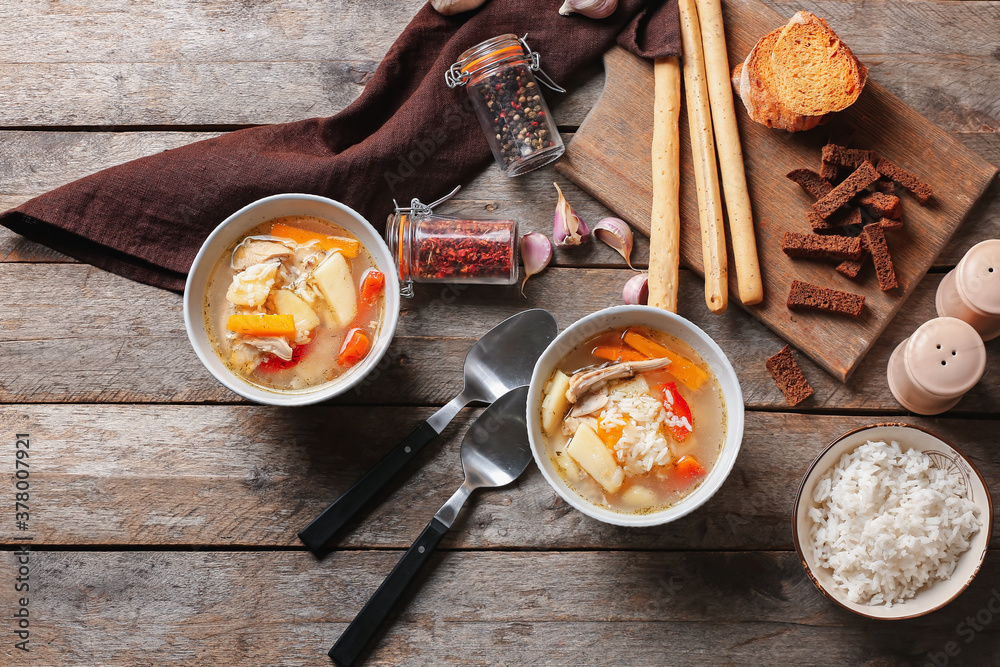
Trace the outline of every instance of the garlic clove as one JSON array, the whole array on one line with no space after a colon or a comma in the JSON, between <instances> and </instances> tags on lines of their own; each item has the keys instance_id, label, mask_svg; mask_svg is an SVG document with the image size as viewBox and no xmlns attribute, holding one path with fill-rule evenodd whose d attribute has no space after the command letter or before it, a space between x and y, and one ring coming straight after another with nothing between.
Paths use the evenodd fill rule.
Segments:
<instances>
[{"instance_id":1,"label":"garlic clove","mask_svg":"<svg viewBox=\"0 0 1000 667\"><path fill-rule=\"evenodd\" d=\"M630 261L630 256L633 246L633 234L631 229L625 221L614 217L606 217L597 223L594 229L594 236L611 247L622 255L629 267L635 270Z\"/></svg>"},{"instance_id":2,"label":"garlic clove","mask_svg":"<svg viewBox=\"0 0 1000 667\"><path fill-rule=\"evenodd\" d=\"M611 15L616 9L618 4L618 0L566 0L559 10L559 14L566 16L575 13L579 13L590 18L597 19L605 18Z\"/></svg>"},{"instance_id":3,"label":"garlic clove","mask_svg":"<svg viewBox=\"0 0 1000 667\"><path fill-rule=\"evenodd\" d=\"M627 281L623 289L623 299L625 304L630 305L646 305L648 301L648 273L644 272L634 276Z\"/></svg>"},{"instance_id":4,"label":"garlic clove","mask_svg":"<svg viewBox=\"0 0 1000 667\"><path fill-rule=\"evenodd\" d=\"M553 238L555 245L560 247L569 246L578 246L590 240L590 230L566 200L558 184L553 183L557 190L559 196L556 207L554 217Z\"/></svg>"},{"instance_id":5,"label":"garlic clove","mask_svg":"<svg viewBox=\"0 0 1000 667\"><path fill-rule=\"evenodd\" d=\"M521 286L521 292L524 297L524 286L529 277L542 271L551 261L553 254L552 245L547 236L538 232L531 232L521 237L520 247L525 273Z\"/></svg>"},{"instance_id":6,"label":"garlic clove","mask_svg":"<svg viewBox=\"0 0 1000 667\"><path fill-rule=\"evenodd\" d=\"M448 16L472 10L484 4L486 0L429 0L432 7L442 15Z\"/></svg>"}]
</instances>

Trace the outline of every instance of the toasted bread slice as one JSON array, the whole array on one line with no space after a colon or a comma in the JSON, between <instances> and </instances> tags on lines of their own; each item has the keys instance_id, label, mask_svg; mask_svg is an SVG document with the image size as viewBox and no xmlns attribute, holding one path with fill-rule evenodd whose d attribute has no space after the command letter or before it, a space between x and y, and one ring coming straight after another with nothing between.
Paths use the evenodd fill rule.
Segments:
<instances>
[{"instance_id":1,"label":"toasted bread slice","mask_svg":"<svg viewBox=\"0 0 1000 667\"><path fill-rule=\"evenodd\" d=\"M771 128L799 131L810 129L819 124L822 119L818 117L811 118L791 112L778 98L773 88L774 74L772 67L772 50L783 29L779 28L766 35L753 48L742 65L733 70L733 84L740 96L752 120Z\"/></svg>"},{"instance_id":2,"label":"toasted bread slice","mask_svg":"<svg viewBox=\"0 0 1000 667\"><path fill-rule=\"evenodd\" d=\"M771 64L772 78L769 83L777 98L790 113L808 116L820 116L846 108L856 101L867 80L868 70L839 39L825 21L808 12L798 11L780 32L771 49Z\"/></svg>"}]
</instances>

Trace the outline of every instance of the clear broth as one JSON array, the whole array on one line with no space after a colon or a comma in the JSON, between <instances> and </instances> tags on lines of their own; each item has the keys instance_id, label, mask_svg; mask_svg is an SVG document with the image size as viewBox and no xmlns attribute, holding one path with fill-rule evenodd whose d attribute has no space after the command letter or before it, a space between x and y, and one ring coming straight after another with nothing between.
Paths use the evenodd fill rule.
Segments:
<instances>
[{"instance_id":1,"label":"clear broth","mask_svg":"<svg viewBox=\"0 0 1000 667\"><path fill-rule=\"evenodd\" d=\"M310 216L287 216L269 220L245 233L219 259L210 277L204 304L204 315L208 337L218 357L236 374L251 384L274 391L294 391L314 388L337 380L352 369L338 365L338 356L346 334L353 328L360 328L374 345L381 327L385 302L384 291L369 305L360 300L360 284L369 269L379 270L363 243L356 257L347 259L356 290L358 314L345 328L337 326L331 316L323 311L328 308L321 296L313 309L319 317L321 323L315 329L309 342L303 346L298 363L287 368L270 370L258 366L251 369L233 362L233 338L227 328L227 320L237 309L226 298L227 291L237 271L231 265L233 254L238 246L250 236L269 236L273 224L280 223L308 231L358 240L355 236L342 227L322 218Z\"/></svg>"},{"instance_id":2,"label":"clear broth","mask_svg":"<svg viewBox=\"0 0 1000 667\"><path fill-rule=\"evenodd\" d=\"M641 374L648 383L675 382L678 390L691 409L693 429L682 443L667 435L672 461L642 474L625 473L625 481L616 492L610 493L591 476L574 464L566 465L569 455L564 451L572 437L561 432L542 436L546 451L555 468L570 488L594 505L625 514L648 514L673 506L696 490L710 473L717 461L724 445L727 429L725 403L719 382L708 365L691 346L668 334L646 327L633 326L608 331L586 341L578 346L560 362L557 368L567 375L613 362L594 356L593 351L602 346L623 347L623 335L628 330L642 334L694 363L708 373L708 379L695 392L670 375L669 367ZM683 480L676 472L675 462L684 455L694 455L706 473L692 481ZM633 487L642 487L653 492L656 501L638 506L634 503Z\"/></svg>"}]
</instances>

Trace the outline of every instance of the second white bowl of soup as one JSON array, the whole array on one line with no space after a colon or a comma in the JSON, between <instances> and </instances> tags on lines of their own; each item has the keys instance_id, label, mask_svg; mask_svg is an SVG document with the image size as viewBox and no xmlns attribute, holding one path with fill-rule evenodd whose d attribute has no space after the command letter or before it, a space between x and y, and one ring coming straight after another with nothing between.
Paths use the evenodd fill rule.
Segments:
<instances>
[{"instance_id":1,"label":"second white bowl of soup","mask_svg":"<svg viewBox=\"0 0 1000 667\"><path fill-rule=\"evenodd\" d=\"M217 227L201 247L189 274L184 297L185 326L196 353L209 371L230 390L257 402L275 405L305 405L325 400L358 386L384 355L394 334L399 310L399 283L390 252L375 229L354 210L329 198L305 194L282 194L261 199L232 214Z\"/></svg>"},{"instance_id":2,"label":"second white bowl of soup","mask_svg":"<svg viewBox=\"0 0 1000 667\"><path fill-rule=\"evenodd\" d=\"M702 505L720 488L734 465L743 436L744 410L742 394L736 374L721 348L697 326L673 313L645 306L622 306L599 311L574 323L552 342L535 365L528 396L528 431L534 458L547 481L567 503L589 516L607 523L626 526L652 526L674 521Z\"/></svg>"}]
</instances>

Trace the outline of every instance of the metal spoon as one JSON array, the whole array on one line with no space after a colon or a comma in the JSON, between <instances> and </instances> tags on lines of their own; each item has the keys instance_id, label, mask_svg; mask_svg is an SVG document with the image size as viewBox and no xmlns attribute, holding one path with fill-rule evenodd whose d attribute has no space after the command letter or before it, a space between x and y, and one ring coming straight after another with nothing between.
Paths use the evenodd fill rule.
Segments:
<instances>
[{"instance_id":1,"label":"metal spoon","mask_svg":"<svg viewBox=\"0 0 1000 667\"><path fill-rule=\"evenodd\" d=\"M509 392L484 411L470 428L463 440L461 451L465 480L463 484L438 512L327 654L343 667L350 667L359 656L452 524L471 492L477 488L503 486L512 482L523 472L532 459L527 433L526 418L527 387L522 386Z\"/></svg>"},{"instance_id":2,"label":"metal spoon","mask_svg":"<svg viewBox=\"0 0 1000 667\"><path fill-rule=\"evenodd\" d=\"M554 316L542 309L531 309L508 318L486 333L467 353L464 369L464 390L424 422L349 489L297 535L312 553L321 554L340 530L353 517L410 461L437 435L442 432L460 410L471 402L491 403L514 388L529 383L535 361L558 333Z\"/></svg>"}]
</instances>

